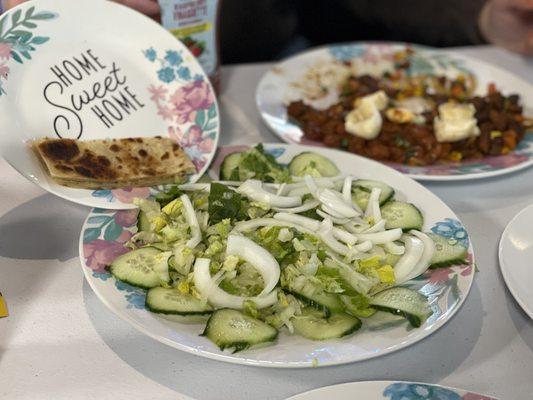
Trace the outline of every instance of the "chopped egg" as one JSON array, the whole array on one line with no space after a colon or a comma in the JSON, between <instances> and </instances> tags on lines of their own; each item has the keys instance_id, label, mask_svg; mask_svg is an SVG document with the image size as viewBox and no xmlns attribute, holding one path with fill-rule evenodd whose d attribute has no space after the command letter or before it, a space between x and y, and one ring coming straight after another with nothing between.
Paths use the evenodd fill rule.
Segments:
<instances>
[{"instance_id":1,"label":"chopped egg","mask_svg":"<svg viewBox=\"0 0 533 400\"><path fill-rule=\"evenodd\" d=\"M383 110L387 107L389 100L388 96L386 94L382 89L369 95L356 99L354 103L354 107L359 107L363 103L367 102L368 103L372 103L379 111Z\"/></svg>"},{"instance_id":2,"label":"chopped egg","mask_svg":"<svg viewBox=\"0 0 533 400\"><path fill-rule=\"evenodd\" d=\"M425 118L421 115L417 114L409 109L401 107L392 107L387 109L385 113L386 116L389 121L401 124L409 123L413 123L420 124L425 122Z\"/></svg>"},{"instance_id":3,"label":"chopped egg","mask_svg":"<svg viewBox=\"0 0 533 400\"><path fill-rule=\"evenodd\" d=\"M383 125L382 117L379 110L374 103L362 101L359 106L347 114L345 118L345 130L349 133L367 140L375 139L379 134Z\"/></svg>"},{"instance_id":4,"label":"chopped egg","mask_svg":"<svg viewBox=\"0 0 533 400\"><path fill-rule=\"evenodd\" d=\"M438 106L439 116L434 119L434 125L435 135L438 142L454 142L477 136L481 133L477 125L477 121L474 115L476 110L473 104L461 104L452 102L448 102Z\"/></svg>"},{"instance_id":5,"label":"chopped egg","mask_svg":"<svg viewBox=\"0 0 533 400\"><path fill-rule=\"evenodd\" d=\"M427 111L434 109L434 104L429 100L422 97L412 96L395 102L395 106L407 109L411 111L416 114L420 114Z\"/></svg>"}]
</instances>

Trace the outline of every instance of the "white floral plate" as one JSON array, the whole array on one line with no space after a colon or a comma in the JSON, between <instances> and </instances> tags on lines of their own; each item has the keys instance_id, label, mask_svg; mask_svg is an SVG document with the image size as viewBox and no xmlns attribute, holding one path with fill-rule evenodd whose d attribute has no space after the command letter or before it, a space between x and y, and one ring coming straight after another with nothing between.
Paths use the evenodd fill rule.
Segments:
<instances>
[{"instance_id":1,"label":"white floral plate","mask_svg":"<svg viewBox=\"0 0 533 400\"><path fill-rule=\"evenodd\" d=\"M277 343L271 346L232 354L227 351L221 351L207 339L199 336L205 325L184 325L163 319L145 309L145 291L115 280L104 268L118 256L128 251L124 245L136 230L137 210L116 211L99 209L93 209L84 223L80 237L80 258L85 277L96 294L112 311L142 332L173 347L202 356L228 362L269 367L307 367L340 364L372 358L409 346L430 335L442 326L456 313L468 294L474 277L473 269L474 261L473 251L466 231L457 217L441 200L417 182L388 167L368 159L335 150L292 145L269 144L264 147L282 163L287 163L296 155L304 151L316 151L333 160L343 172L362 178L382 180L396 189L397 197L412 202L424 212L424 230L433 232L468 248L468 258L464 265L428 271L425 275L408 282L404 286L418 290L429 297L434 313L420 329L410 329L403 319L384 313L379 313L363 322L363 328L354 335L344 339L315 342L282 332ZM242 150L244 146L220 148L210 170L211 176L216 177L222 159L230 152Z\"/></svg>"},{"instance_id":2,"label":"white floral plate","mask_svg":"<svg viewBox=\"0 0 533 400\"><path fill-rule=\"evenodd\" d=\"M336 385L320 388L291 397L286 400L353 400L357 399L372 400L498 400L494 398L460 389L450 388L438 385L409 382L381 381L366 381L362 382L355 382Z\"/></svg>"},{"instance_id":3,"label":"white floral plate","mask_svg":"<svg viewBox=\"0 0 533 400\"><path fill-rule=\"evenodd\" d=\"M27 144L28 140L44 136L69 138L90 139L141 136L168 136L180 143L196 166L197 173L190 178L194 182L204 173L215 154L219 133L219 113L213 90L204 72L186 47L158 24L139 13L110 1L98 0L65 1L35 0L14 8L0 18L0 151L2 156L24 176L55 195L84 205L116 209L132 208L131 199L136 196L147 196L152 189L142 188L97 191L67 188L54 183L48 176Z\"/></svg>"},{"instance_id":4,"label":"white floral plate","mask_svg":"<svg viewBox=\"0 0 533 400\"><path fill-rule=\"evenodd\" d=\"M515 299L532 320L533 318L533 292L530 285L533 281L533 233L532 229L533 223L533 205L530 205L518 213L509 223L505 229L500 240L499 249L499 258L501 271L506 284Z\"/></svg>"},{"instance_id":5,"label":"white floral plate","mask_svg":"<svg viewBox=\"0 0 533 400\"><path fill-rule=\"evenodd\" d=\"M271 130L287 143L324 146L321 142L310 141L304 138L301 129L287 118L286 105L293 100L302 99L309 103L322 108L337 101L338 93L334 90L330 90L329 95L319 100L311 100L300 87L294 86L300 84L305 71L319 63L326 63L336 60L354 62L361 73L384 71L392 68L394 52L406 49L407 44L377 43L353 43L321 47L289 58L277 64L262 77L256 89L256 103L263 120ZM487 85L493 81L505 94L517 93L529 114L533 116L533 85L502 69L478 60L451 52L418 46L408 45L416 51L409 71L415 74L422 73L453 77L459 74L473 74L477 82L476 93L485 94ZM417 180L443 181L476 179L510 173L533 165L533 132L529 132L515 150L504 156L490 157L468 160L458 163L419 167L415 167L394 163L387 164Z\"/></svg>"}]
</instances>

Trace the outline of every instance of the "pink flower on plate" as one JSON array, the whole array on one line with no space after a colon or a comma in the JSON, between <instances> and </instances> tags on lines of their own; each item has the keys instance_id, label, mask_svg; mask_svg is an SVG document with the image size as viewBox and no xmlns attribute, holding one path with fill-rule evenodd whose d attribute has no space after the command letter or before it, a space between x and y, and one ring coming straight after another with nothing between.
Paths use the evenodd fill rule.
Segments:
<instances>
[{"instance_id":1,"label":"pink flower on plate","mask_svg":"<svg viewBox=\"0 0 533 400\"><path fill-rule=\"evenodd\" d=\"M496 400L496 399L486 396L478 394L472 393L468 393L463 396L463 400Z\"/></svg>"},{"instance_id":2,"label":"pink flower on plate","mask_svg":"<svg viewBox=\"0 0 533 400\"><path fill-rule=\"evenodd\" d=\"M168 134L170 138L177 142L181 144L183 136L183 131L178 127L177 126L175 127L170 126L169 128L168 126Z\"/></svg>"},{"instance_id":3,"label":"pink flower on plate","mask_svg":"<svg viewBox=\"0 0 533 400\"><path fill-rule=\"evenodd\" d=\"M10 71L8 66L4 64L0 64L0 78L2 78L7 79L8 77L9 71Z\"/></svg>"},{"instance_id":4,"label":"pink flower on plate","mask_svg":"<svg viewBox=\"0 0 533 400\"><path fill-rule=\"evenodd\" d=\"M0 59L7 60L9 60L11 56L11 46L7 43L0 43Z\"/></svg>"},{"instance_id":5,"label":"pink flower on plate","mask_svg":"<svg viewBox=\"0 0 533 400\"><path fill-rule=\"evenodd\" d=\"M214 146L214 142L210 137L203 138L202 135L203 133L200 127L196 125L192 125L184 136L182 140L183 140L182 147L197 147L201 153L207 153L211 152Z\"/></svg>"},{"instance_id":6,"label":"pink flower on plate","mask_svg":"<svg viewBox=\"0 0 533 400\"><path fill-rule=\"evenodd\" d=\"M470 253L469 252L466 258L465 264L460 266L462 276L468 276L472 273L473 269L473 265L472 254Z\"/></svg>"},{"instance_id":7,"label":"pink flower on plate","mask_svg":"<svg viewBox=\"0 0 533 400\"><path fill-rule=\"evenodd\" d=\"M173 119L175 114L173 110L168 106L164 105L162 105L158 103L157 105L157 109L158 109L157 115L159 115L165 120L171 120Z\"/></svg>"},{"instance_id":8,"label":"pink flower on plate","mask_svg":"<svg viewBox=\"0 0 533 400\"><path fill-rule=\"evenodd\" d=\"M210 108L214 101L214 98L210 88L207 83L202 80L196 80L182 87L178 88L170 98L170 101L174 109L176 120L177 123L181 124L194 121L196 117L196 111L200 109L206 110Z\"/></svg>"},{"instance_id":9,"label":"pink flower on plate","mask_svg":"<svg viewBox=\"0 0 533 400\"><path fill-rule=\"evenodd\" d=\"M151 95L150 99L155 102L157 103L162 100L165 100L167 92L168 92L166 88L165 87L161 85L157 87L153 85L151 85L148 89L148 90L151 94Z\"/></svg>"},{"instance_id":10,"label":"pink flower on plate","mask_svg":"<svg viewBox=\"0 0 533 400\"><path fill-rule=\"evenodd\" d=\"M486 164L494 168L505 168L514 166L520 164L524 162L528 159L528 156L524 154L518 154L514 152L510 152L510 153L506 155L487 157L480 161L481 162Z\"/></svg>"},{"instance_id":11,"label":"pink flower on plate","mask_svg":"<svg viewBox=\"0 0 533 400\"><path fill-rule=\"evenodd\" d=\"M121 210L117 211L114 217L115 223L123 227L129 227L135 224L137 220L138 213L138 209L133 209L131 210Z\"/></svg>"},{"instance_id":12,"label":"pink flower on plate","mask_svg":"<svg viewBox=\"0 0 533 400\"><path fill-rule=\"evenodd\" d=\"M135 198L148 198L150 194L150 190L146 186L141 188L132 188L116 189L112 191L113 196L123 203L132 203Z\"/></svg>"},{"instance_id":13,"label":"pink flower on plate","mask_svg":"<svg viewBox=\"0 0 533 400\"><path fill-rule=\"evenodd\" d=\"M448 267L449 268L440 268L432 270L428 270L428 272L426 272L426 276L425 276L430 284L437 284L445 282L449 280L450 276L453 272L452 268Z\"/></svg>"},{"instance_id":14,"label":"pink flower on plate","mask_svg":"<svg viewBox=\"0 0 533 400\"><path fill-rule=\"evenodd\" d=\"M130 249L123 246L131 237L132 233L128 231L123 231L116 241L110 242L101 239L97 239L83 245L83 252L87 266L96 272L102 273L105 272L105 267L109 265L114 259L123 254L127 253Z\"/></svg>"}]
</instances>

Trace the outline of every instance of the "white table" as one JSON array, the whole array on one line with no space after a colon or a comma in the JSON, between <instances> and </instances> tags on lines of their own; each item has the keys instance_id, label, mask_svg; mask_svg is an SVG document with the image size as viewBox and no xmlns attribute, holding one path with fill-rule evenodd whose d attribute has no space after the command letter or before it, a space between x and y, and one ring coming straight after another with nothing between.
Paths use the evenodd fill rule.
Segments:
<instances>
[{"instance_id":1,"label":"white table","mask_svg":"<svg viewBox=\"0 0 533 400\"><path fill-rule=\"evenodd\" d=\"M466 183L432 183L426 185L455 210L468 228L473 241L479 269L472 290L463 307L449 323L434 335L405 350L368 361L336 367L300 370L279 370L231 365L199 358L165 346L139 333L105 308L84 281L78 258L78 234L88 209L65 201L46 193L23 178L4 162L0 162L0 289L6 296L11 316L0 320L0 399L100 399L196 399L201 400L280 399L314 388L349 381L378 379L413 380L461 387L506 399L533 399L533 324L516 304L505 287L498 267L497 246L501 232L512 216L533 201L533 169L498 178ZM223 116L221 144L249 143L278 140L262 124L255 108L254 93L256 83L269 64L226 66L222 71L223 93L221 100ZM533 77L533 62L492 47L459 48L458 51L501 65L530 81Z\"/></svg>"}]
</instances>

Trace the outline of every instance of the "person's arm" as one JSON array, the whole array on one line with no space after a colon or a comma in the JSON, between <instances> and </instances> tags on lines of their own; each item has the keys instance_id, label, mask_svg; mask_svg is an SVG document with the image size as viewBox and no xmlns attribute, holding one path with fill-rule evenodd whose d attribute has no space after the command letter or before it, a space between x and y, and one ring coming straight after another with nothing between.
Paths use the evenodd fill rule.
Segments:
<instances>
[{"instance_id":1,"label":"person's arm","mask_svg":"<svg viewBox=\"0 0 533 400\"><path fill-rule=\"evenodd\" d=\"M160 15L160 8L157 0L112 0L132 8L152 18L158 18ZM0 0L3 6L3 10L7 10L15 6L25 2L27 0Z\"/></svg>"},{"instance_id":2,"label":"person's arm","mask_svg":"<svg viewBox=\"0 0 533 400\"><path fill-rule=\"evenodd\" d=\"M512 51L528 55L533 55L533 0L489 0L485 5L479 17L479 26L482 33L487 40L494 44L508 49Z\"/></svg>"}]
</instances>

